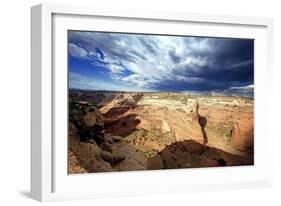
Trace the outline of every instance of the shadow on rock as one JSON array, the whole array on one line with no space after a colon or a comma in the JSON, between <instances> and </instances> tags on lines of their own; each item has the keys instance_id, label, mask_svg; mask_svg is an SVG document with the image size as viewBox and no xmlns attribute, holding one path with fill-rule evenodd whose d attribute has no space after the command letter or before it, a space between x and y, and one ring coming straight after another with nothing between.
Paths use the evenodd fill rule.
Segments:
<instances>
[{"instance_id":1,"label":"shadow on rock","mask_svg":"<svg viewBox=\"0 0 281 206\"><path fill-rule=\"evenodd\" d=\"M226 152L220 149L203 145L193 140L186 140L184 141L176 142L169 145L148 161L148 169L165 169L188 168L213 167L229 166L252 165L254 160L248 158Z\"/></svg>"},{"instance_id":2,"label":"shadow on rock","mask_svg":"<svg viewBox=\"0 0 281 206\"><path fill-rule=\"evenodd\" d=\"M137 120L137 115L133 114L127 114L129 115L109 118L104 118L104 124L105 132L114 135L123 136L127 136L136 130L136 126L142 122L138 119Z\"/></svg>"}]
</instances>

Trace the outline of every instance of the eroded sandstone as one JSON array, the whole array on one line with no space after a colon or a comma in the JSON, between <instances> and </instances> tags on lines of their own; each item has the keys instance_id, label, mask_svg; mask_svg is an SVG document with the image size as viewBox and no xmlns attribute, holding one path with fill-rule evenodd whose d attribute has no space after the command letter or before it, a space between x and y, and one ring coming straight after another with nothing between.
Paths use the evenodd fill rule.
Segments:
<instances>
[{"instance_id":1,"label":"eroded sandstone","mask_svg":"<svg viewBox=\"0 0 281 206\"><path fill-rule=\"evenodd\" d=\"M73 100L70 105L70 128L69 132L70 150L84 169L88 172L115 171L156 169L164 169L218 166L251 165L254 161L253 156L254 135L253 130L253 100L236 97L195 96L172 93L141 93L119 92L83 92L70 93ZM70 135L77 129L76 135Z\"/></svg>"}]
</instances>

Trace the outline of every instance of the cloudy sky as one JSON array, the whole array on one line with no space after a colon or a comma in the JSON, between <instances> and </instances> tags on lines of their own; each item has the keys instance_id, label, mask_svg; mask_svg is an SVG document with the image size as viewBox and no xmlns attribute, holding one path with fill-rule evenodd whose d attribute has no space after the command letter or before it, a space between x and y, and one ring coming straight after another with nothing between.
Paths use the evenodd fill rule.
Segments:
<instances>
[{"instance_id":1,"label":"cloudy sky","mask_svg":"<svg viewBox=\"0 0 281 206\"><path fill-rule=\"evenodd\" d=\"M127 34L77 31L69 31L68 47L69 65L69 87L79 89L124 91L169 91L187 93L196 93L224 95L252 96L254 87L254 41L247 39L237 39L194 37Z\"/></svg>"}]
</instances>

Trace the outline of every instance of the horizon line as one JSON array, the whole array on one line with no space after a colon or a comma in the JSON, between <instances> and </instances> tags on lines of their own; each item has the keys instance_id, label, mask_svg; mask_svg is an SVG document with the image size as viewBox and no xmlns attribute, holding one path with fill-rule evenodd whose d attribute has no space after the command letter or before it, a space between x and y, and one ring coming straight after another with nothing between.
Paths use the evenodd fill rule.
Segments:
<instances>
[{"instance_id":1,"label":"horizon line","mask_svg":"<svg viewBox=\"0 0 281 206\"><path fill-rule=\"evenodd\" d=\"M187 95L194 96L203 96L220 97L234 97L247 98L254 99L254 95L224 95L223 93L219 94L211 94L212 91L201 91L203 92L197 91L199 92L193 91L188 92L186 91L136 91L130 90L132 91L126 90L105 90L107 89L101 90L90 89L72 88L68 88L69 91L72 90L88 91L97 92L119 92L136 93L174 93Z\"/></svg>"}]
</instances>

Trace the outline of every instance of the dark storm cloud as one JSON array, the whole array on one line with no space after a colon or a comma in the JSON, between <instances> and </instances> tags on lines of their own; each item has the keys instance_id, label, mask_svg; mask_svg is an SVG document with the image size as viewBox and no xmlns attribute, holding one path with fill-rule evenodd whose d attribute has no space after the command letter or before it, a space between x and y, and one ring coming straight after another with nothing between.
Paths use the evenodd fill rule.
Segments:
<instances>
[{"instance_id":1,"label":"dark storm cloud","mask_svg":"<svg viewBox=\"0 0 281 206\"><path fill-rule=\"evenodd\" d=\"M168 90L179 91L194 91L202 92L221 91L228 95L233 91L240 90L248 94L253 90L254 78L254 41L247 39L205 38L201 37L187 37L144 35L89 32L69 32L69 47L71 56L75 58L85 59L95 65L103 65L108 73L113 82L122 82L126 84L130 87L134 86L137 89L142 90L164 91ZM245 88L250 91L245 92Z\"/></svg>"},{"instance_id":2,"label":"dark storm cloud","mask_svg":"<svg viewBox=\"0 0 281 206\"><path fill-rule=\"evenodd\" d=\"M250 85L254 83L254 52L253 54L254 48L253 40L229 39L216 39L212 38L214 39L209 39L209 44L213 50L207 52L201 51L192 51L190 56L194 56L203 58L207 59L207 64L201 66L193 67L189 65L191 64L186 64L183 69L179 70L174 70L174 74L181 75L187 77L193 77L204 78L206 81L196 84L189 85L189 88L209 91L217 89L225 90L233 86L241 86ZM175 57L171 55L174 63L178 63L178 56Z\"/></svg>"}]
</instances>

